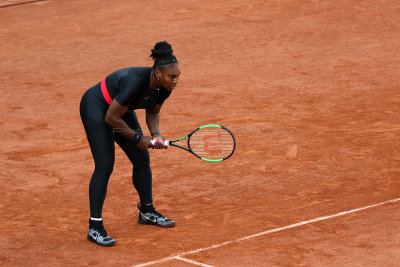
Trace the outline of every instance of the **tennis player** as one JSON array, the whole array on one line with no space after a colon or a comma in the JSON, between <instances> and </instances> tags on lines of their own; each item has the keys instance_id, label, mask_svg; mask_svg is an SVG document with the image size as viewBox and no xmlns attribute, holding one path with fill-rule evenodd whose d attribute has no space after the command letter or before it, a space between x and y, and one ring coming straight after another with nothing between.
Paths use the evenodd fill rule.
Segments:
<instances>
[{"instance_id":1,"label":"tennis player","mask_svg":"<svg viewBox=\"0 0 400 267\"><path fill-rule=\"evenodd\" d=\"M121 147L133 165L132 180L140 198L138 223L143 224L149 224L161 227L173 227L176 223L156 211L153 205L152 190L152 175L148 148L161 149L168 148L161 143L165 138L160 134L159 123L159 114L164 101L168 98L178 82L181 73L179 63L174 55L170 44L165 41L157 43L151 51L151 56L154 61L153 67L132 67L121 69L107 76L100 82L85 92L80 102L80 114L95 163L95 168L89 186L90 212L89 227L87 239L99 245L106 246L113 246L116 241L108 235L103 225L102 210L106 194L108 182L113 169L115 157L115 146L114 141ZM151 137L143 134L135 113L135 109L146 109L146 121ZM157 140L154 146L150 140Z\"/></svg>"}]
</instances>

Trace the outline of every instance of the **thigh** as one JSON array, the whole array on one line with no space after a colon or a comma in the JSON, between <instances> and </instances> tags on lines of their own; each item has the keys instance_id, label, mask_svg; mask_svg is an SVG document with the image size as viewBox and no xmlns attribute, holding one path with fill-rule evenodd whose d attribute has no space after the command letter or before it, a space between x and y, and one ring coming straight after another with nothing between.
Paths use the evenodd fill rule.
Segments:
<instances>
[{"instance_id":1,"label":"thigh","mask_svg":"<svg viewBox=\"0 0 400 267\"><path fill-rule=\"evenodd\" d=\"M148 162L149 160L149 154L147 149L141 150L143 149L139 149L132 139L129 139L125 137L118 133L115 133L115 140L117 143L122 149L126 154L132 163L135 164L135 163L139 157L141 161ZM122 118L132 130L138 131L142 132L140 125L136 116L136 113L133 111L128 111Z\"/></svg>"},{"instance_id":2,"label":"thigh","mask_svg":"<svg viewBox=\"0 0 400 267\"><path fill-rule=\"evenodd\" d=\"M113 165L115 152L114 139L113 131L111 127L106 124L104 120L105 113L103 109L99 108L96 104L91 97L89 92L89 94L85 94L80 106L81 116L82 120L91 150L96 164L104 165L106 166Z\"/></svg>"},{"instance_id":3,"label":"thigh","mask_svg":"<svg viewBox=\"0 0 400 267\"><path fill-rule=\"evenodd\" d=\"M87 121L87 130L86 132L90 146L95 162L95 164L101 166L111 168L114 162L115 152L114 137L113 133L112 128L105 123L100 123L96 120L95 120L88 116Z\"/></svg>"}]
</instances>

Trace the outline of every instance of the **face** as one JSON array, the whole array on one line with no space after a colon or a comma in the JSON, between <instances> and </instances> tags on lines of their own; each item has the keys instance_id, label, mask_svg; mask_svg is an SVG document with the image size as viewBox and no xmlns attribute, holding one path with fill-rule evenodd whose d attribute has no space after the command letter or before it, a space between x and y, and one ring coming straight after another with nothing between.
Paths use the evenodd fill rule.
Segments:
<instances>
[{"instance_id":1,"label":"face","mask_svg":"<svg viewBox=\"0 0 400 267\"><path fill-rule=\"evenodd\" d=\"M159 75L161 84L166 90L171 91L175 88L178 83L180 74L181 74L179 63L177 63L169 66L169 67L162 70L157 70L157 74Z\"/></svg>"}]
</instances>

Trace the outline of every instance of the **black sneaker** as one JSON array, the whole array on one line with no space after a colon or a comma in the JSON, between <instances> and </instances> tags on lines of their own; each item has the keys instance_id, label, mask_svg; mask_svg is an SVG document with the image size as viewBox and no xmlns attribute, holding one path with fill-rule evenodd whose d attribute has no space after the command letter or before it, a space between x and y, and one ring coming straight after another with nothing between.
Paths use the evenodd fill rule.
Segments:
<instances>
[{"instance_id":1,"label":"black sneaker","mask_svg":"<svg viewBox=\"0 0 400 267\"><path fill-rule=\"evenodd\" d=\"M90 224L87 237L88 240L102 246L106 246L108 247L112 246L116 243L115 239L112 239L107 233L103 226L103 225L102 221L98 222L97 221L95 222L91 221Z\"/></svg>"},{"instance_id":2,"label":"black sneaker","mask_svg":"<svg viewBox=\"0 0 400 267\"><path fill-rule=\"evenodd\" d=\"M145 224L154 225L165 228L173 227L175 225L175 221L165 217L161 214L155 210L155 208L151 205L147 206L143 205L143 208L139 207L139 205L138 204L138 208L140 211L138 219L138 223L141 224Z\"/></svg>"}]
</instances>

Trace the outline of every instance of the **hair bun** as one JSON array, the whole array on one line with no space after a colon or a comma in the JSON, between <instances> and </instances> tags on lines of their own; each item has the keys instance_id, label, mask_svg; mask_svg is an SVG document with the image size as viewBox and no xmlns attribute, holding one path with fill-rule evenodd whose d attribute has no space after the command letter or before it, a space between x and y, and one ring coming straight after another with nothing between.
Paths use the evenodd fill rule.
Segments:
<instances>
[{"instance_id":1,"label":"hair bun","mask_svg":"<svg viewBox=\"0 0 400 267\"><path fill-rule=\"evenodd\" d=\"M164 41L162 42L158 42L151 51L152 52L150 56L151 58L152 56L153 60L165 58L171 56L173 53L173 51L170 44L168 42Z\"/></svg>"}]
</instances>

